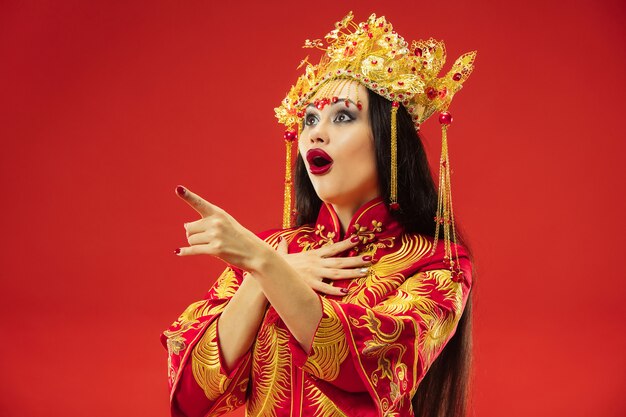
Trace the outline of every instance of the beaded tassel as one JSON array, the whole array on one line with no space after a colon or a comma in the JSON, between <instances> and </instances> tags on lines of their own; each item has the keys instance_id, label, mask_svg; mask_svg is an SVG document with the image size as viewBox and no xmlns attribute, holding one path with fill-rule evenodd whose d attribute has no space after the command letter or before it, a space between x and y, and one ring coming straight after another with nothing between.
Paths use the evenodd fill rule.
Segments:
<instances>
[{"instance_id":1,"label":"beaded tassel","mask_svg":"<svg viewBox=\"0 0 626 417\"><path fill-rule=\"evenodd\" d=\"M293 143L297 137L296 131L290 130L285 132L284 136L285 140L285 148L286 152L285 157L284 205L283 212L283 222L282 226L284 229L292 227L292 148Z\"/></svg>"},{"instance_id":2,"label":"beaded tassel","mask_svg":"<svg viewBox=\"0 0 626 417\"><path fill-rule=\"evenodd\" d=\"M431 251L431 256L435 252L440 234L440 229L442 229L444 242L444 263L448 265L451 271L453 281L458 282L462 280L462 272L459 267L457 242L452 201L450 161L449 157L447 137L447 130L452 120L452 116L447 112L442 112L439 117L442 129L442 147L439 168L439 181L437 210L435 218L436 226L433 247ZM454 254L453 251L452 244L454 244Z\"/></svg>"},{"instance_id":3,"label":"beaded tassel","mask_svg":"<svg viewBox=\"0 0 626 417\"><path fill-rule=\"evenodd\" d=\"M399 102L392 102L391 115L391 162L390 191L390 209L395 211L400 208L397 199L397 113L399 106Z\"/></svg>"}]
</instances>

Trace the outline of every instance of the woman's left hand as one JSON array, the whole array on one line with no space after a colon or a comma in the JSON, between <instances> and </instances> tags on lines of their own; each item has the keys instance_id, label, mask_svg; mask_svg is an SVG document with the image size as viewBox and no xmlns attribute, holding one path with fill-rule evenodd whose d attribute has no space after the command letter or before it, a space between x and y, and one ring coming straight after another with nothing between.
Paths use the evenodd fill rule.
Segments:
<instances>
[{"instance_id":1,"label":"woman's left hand","mask_svg":"<svg viewBox=\"0 0 626 417\"><path fill-rule=\"evenodd\" d=\"M178 185L176 193L201 215L202 219L184 224L188 242L190 246L178 248L175 252L178 256L197 255L210 255L215 256L230 264L245 270L251 266L253 258L260 250L265 249L265 243L253 233L244 227L225 211L217 206L210 203L184 187Z\"/></svg>"}]
</instances>

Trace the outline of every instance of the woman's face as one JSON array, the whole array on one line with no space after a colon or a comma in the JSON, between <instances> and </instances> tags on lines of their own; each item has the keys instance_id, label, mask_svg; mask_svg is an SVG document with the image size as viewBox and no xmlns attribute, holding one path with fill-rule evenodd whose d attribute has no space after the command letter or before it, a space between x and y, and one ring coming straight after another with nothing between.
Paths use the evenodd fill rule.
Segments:
<instances>
[{"instance_id":1,"label":"woman's face","mask_svg":"<svg viewBox=\"0 0 626 417\"><path fill-rule=\"evenodd\" d=\"M368 115L368 96L366 88L359 83L336 80L321 88L322 92L332 91L332 97L328 97L319 93L313 98L311 102L324 98L330 99L325 105L317 107L312 104L307 107L304 119L304 126L299 139L299 151L302 156L314 189L321 200L334 205L359 207L379 195L375 150L373 136ZM333 96L339 98L334 104ZM361 109L357 108L357 103L361 103Z\"/></svg>"}]
</instances>

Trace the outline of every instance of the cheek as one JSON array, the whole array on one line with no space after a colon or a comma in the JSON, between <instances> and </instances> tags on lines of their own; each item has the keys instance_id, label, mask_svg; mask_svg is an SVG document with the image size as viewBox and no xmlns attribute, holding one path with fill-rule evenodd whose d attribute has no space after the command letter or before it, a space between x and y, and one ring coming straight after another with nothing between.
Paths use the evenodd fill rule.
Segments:
<instances>
[{"instance_id":1,"label":"cheek","mask_svg":"<svg viewBox=\"0 0 626 417\"><path fill-rule=\"evenodd\" d=\"M358 182L369 182L373 179L377 179L377 172L375 151L374 147L373 140L367 133L362 134L365 136L362 140L353 141L343 149L342 156L347 160L345 166L348 170L350 176L356 176L358 173Z\"/></svg>"}]
</instances>

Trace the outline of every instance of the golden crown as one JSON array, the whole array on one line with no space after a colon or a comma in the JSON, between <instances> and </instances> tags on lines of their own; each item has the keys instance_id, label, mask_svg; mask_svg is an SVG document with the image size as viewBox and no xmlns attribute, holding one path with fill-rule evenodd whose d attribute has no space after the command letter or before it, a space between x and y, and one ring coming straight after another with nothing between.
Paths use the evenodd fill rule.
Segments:
<instances>
[{"instance_id":1,"label":"golden crown","mask_svg":"<svg viewBox=\"0 0 626 417\"><path fill-rule=\"evenodd\" d=\"M353 23L353 15L351 11L347 16L335 24L335 28L325 36L327 48L321 39L305 41L304 48L317 48L325 52L318 64L314 65L308 62L308 57L303 60L298 68L306 66L305 73L300 76L283 101L275 110L279 122L290 128L298 125L311 98L325 82L335 79L352 79L391 101L403 104L411 115L417 128L435 112L447 110L455 93L461 89L463 84L472 72L476 51L468 52L457 59L452 68L444 77L439 78L438 75L445 62L446 56L444 43L433 39L413 41L410 45L394 31L392 25L382 16L377 18L374 13L364 22L357 24Z\"/></svg>"}]
</instances>

